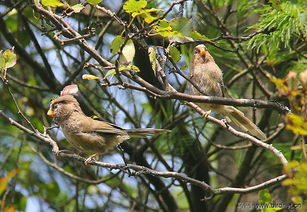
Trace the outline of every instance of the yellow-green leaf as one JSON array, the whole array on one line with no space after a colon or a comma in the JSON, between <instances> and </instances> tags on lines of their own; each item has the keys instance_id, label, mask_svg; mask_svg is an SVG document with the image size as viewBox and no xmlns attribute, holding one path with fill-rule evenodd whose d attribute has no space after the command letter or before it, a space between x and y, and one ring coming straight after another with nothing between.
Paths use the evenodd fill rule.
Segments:
<instances>
[{"instance_id":1,"label":"yellow-green leaf","mask_svg":"<svg viewBox=\"0 0 307 212\"><path fill-rule=\"evenodd\" d=\"M305 118L301 116L294 114L289 114L287 115L288 121L287 119L287 124L286 128L293 131L295 133L300 134L306 136L307 134L307 118Z\"/></svg>"},{"instance_id":2,"label":"yellow-green leaf","mask_svg":"<svg viewBox=\"0 0 307 212\"><path fill-rule=\"evenodd\" d=\"M166 37L170 35L173 35L174 33L172 29L172 28L167 20L161 20L157 26L155 26L155 29L157 33L164 37Z\"/></svg>"},{"instance_id":3,"label":"yellow-green leaf","mask_svg":"<svg viewBox=\"0 0 307 212\"><path fill-rule=\"evenodd\" d=\"M204 35L203 35L196 31L193 31L190 35L190 37L194 39L195 40L202 40L206 41L211 40L209 38Z\"/></svg>"},{"instance_id":4,"label":"yellow-green leaf","mask_svg":"<svg viewBox=\"0 0 307 212\"><path fill-rule=\"evenodd\" d=\"M170 24L167 20L164 19L160 21L160 23L156 26L155 27L156 32L160 35L164 37L173 36L170 40L174 41L178 38L182 38L184 38L188 40L192 40L192 39L186 36L185 36L180 32L173 30L172 26Z\"/></svg>"},{"instance_id":5,"label":"yellow-green leaf","mask_svg":"<svg viewBox=\"0 0 307 212\"><path fill-rule=\"evenodd\" d=\"M185 65L183 66L181 66L180 69L183 70L187 70L189 68Z\"/></svg>"},{"instance_id":6,"label":"yellow-green leaf","mask_svg":"<svg viewBox=\"0 0 307 212\"><path fill-rule=\"evenodd\" d=\"M128 40L122 50L122 55L121 53L120 58L119 60L120 64L127 65L131 63L132 62L135 55L135 49L133 41L131 40L132 39Z\"/></svg>"},{"instance_id":7,"label":"yellow-green leaf","mask_svg":"<svg viewBox=\"0 0 307 212\"><path fill-rule=\"evenodd\" d=\"M180 17L181 18L176 18L172 19L169 23L170 23L170 25L174 31L179 32L186 36L187 36L191 33L192 29L191 20L186 18Z\"/></svg>"},{"instance_id":8,"label":"yellow-green leaf","mask_svg":"<svg viewBox=\"0 0 307 212\"><path fill-rule=\"evenodd\" d=\"M112 42L111 46L111 50L113 54L118 52L120 48L124 41L124 40L125 39L120 36L116 36Z\"/></svg>"},{"instance_id":9,"label":"yellow-green leaf","mask_svg":"<svg viewBox=\"0 0 307 212\"><path fill-rule=\"evenodd\" d=\"M1 70L5 70L12 67L16 64L16 55L13 50L8 49L3 52L0 51L0 68Z\"/></svg>"},{"instance_id":10,"label":"yellow-green leaf","mask_svg":"<svg viewBox=\"0 0 307 212\"><path fill-rule=\"evenodd\" d=\"M135 16L145 14L149 13L150 14L151 13L160 11L161 10L154 8L150 8L152 9L143 9L139 11L135 12L132 13L132 17L137 17Z\"/></svg>"},{"instance_id":11,"label":"yellow-green leaf","mask_svg":"<svg viewBox=\"0 0 307 212\"><path fill-rule=\"evenodd\" d=\"M83 74L82 77L82 79L87 80L97 80L100 78L94 75L88 74Z\"/></svg>"},{"instance_id":12,"label":"yellow-green leaf","mask_svg":"<svg viewBox=\"0 0 307 212\"><path fill-rule=\"evenodd\" d=\"M127 70L129 71L133 70L137 72L139 72L140 71L138 67L134 65L130 65L126 66L121 65L118 70L119 72ZM104 78L107 78L108 76L112 76L116 74L116 70L114 69L110 69L112 70L109 70L106 74Z\"/></svg>"},{"instance_id":13,"label":"yellow-green leaf","mask_svg":"<svg viewBox=\"0 0 307 212\"><path fill-rule=\"evenodd\" d=\"M8 181L8 177L2 177L4 178L0 178L0 196L3 192L4 191L5 191L7 187Z\"/></svg>"},{"instance_id":14,"label":"yellow-green leaf","mask_svg":"<svg viewBox=\"0 0 307 212\"><path fill-rule=\"evenodd\" d=\"M14 206L10 206L6 208L5 208L3 212L14 212L15 210Z\"/></svg>"},{"instance_id":15,"label":"yellow-green leaf","mask_svg":"<svg viewBox=\"0 0 307 212\"><path fill-rule=\"evenodd\" d=\"M88 3L94 5L96 5L103 1L104 0L87 0Z\"/></svg>"},{"instance_id":16,"label":"yellow-green leaf","mask_svg":"<svg viewBox=\"0 0 307 212\"><path fill-rule=\"evenodd\" d=\"M75 4L77 5L74 5L70 8L76 13L78 13L85 8L84 7L82 4Z\"/></svg>"},{"instance_id":17,"label":"yellow-green leaf","mask_svg":"<svg viewBox=\"0 0 307 212\"><path fill-rule=\"evenodd\" d=\"M135 12L132 13L132 17L141 16L144 20L146 23L150 23L155 20L159 18L160 17L156 14L161 10L154 8L150 8L152 9L143 9L139 11Z\"/></svg>"},{"instance_id":18,"label":"yellow-green leaf","mask_svg":"<svg viewBox=\"0 0 307 212\"><path fill-rule=\"evenodd\" d=\"M10 171L7 176L0 178L0 195L6 190L9 180L15 176L19 170L17 169Z\"/></svg>"},{"instance_id":19,"label":"yellow-green leaf","mask_svg":"<svg viewBox=\"0 0 307 212\"><path fill-rule=\"evenodd\" d=\"M130 0L126 1L123 7L123 8L127 13L131 13L139 11L147 6L147 1L145 0Z\"/></svg>"},{"instance_id":20,"label":"yellow-green leaf","mask_svg":"<svg viewBox=\"0 0 307 212\"><path fill-rule=\"evenodd\" d=\"M288 88L285 84L285 80L274 77L271 77L270 79L276 86L278 90L285 91L289 91L289 86Z\"/></svg>"},{"instance_id":21,"label":"yellow-green leaf","mask_svg":"<svg viewBox=\"0 0 307 212\"><path fill-rule=\"evenodd\" d=\"M179 50L175 47L173 46L169 46L168 49L169 54L172 59L176 64L180 59L181 58Z\"/></svg>"},{"instance_id":22,"label":"yellow-green leaf","mask_svg":"<svg viewBox=\"0 0 307 212\"><path fill-rule=\"evenodd\" d=\"M149 47L148 49L149 57L151 64L153 70L156 71L157 65L156 50L154 47Z\"/></svg>"},{"instance_id":23,"label":"yellow-green leaf","mask_svg":"<svg viewBox=\"0 0 307 212\"><path fill-rule=\"evenodd\" d=\"M3 70L5 70L5 60L2 55L2 53L0 50L0 71Z\"/></svg>"},{"instance_id":24,"label":"yellow-green leaf","mask_svg":"<svg viewBox=\"0 0 307 212\"><path fill-rule=\"evenodd\" d=\"M272 200L272 199L271 195L267 189L266 189L259 191L259 202L262 204L266 203L270 203Z\"/></svg>"},{"instance_id":25,"label":"yellow-green leaf","mask_svg":"<svg viewBox=\"0 0 307 212\"><path fill-rule=\"evenodd\" d=\"M7 176L10 178L12 178L20 171L17 169L13 169L15 170L10 171Z\"/></svg>"},{"instance_id":26,"label":"yellow-green leaf","mask_svg":"<svg viewBox=\"0 0 307 212\"><path fill-rule=\"evenodd\" d=\"M65 5L60 1L62 0L41 0L42 5L46 6L55 7L61 6Z\"/></svg>"},{"instance_id":27,"label":"yellow-green leaf","mask_svg":"<svg viewBox=\"0 0 307 212\"><path fill-rule=\"evenodd\" d=\"M139 72L140 71L138 67L134 65L130 65L126 66L120 66L119 71L129 70L133 70L137 72Z\"/></svg>"},{"instance_id":28,"label":"yellow-green leaf","mask_svg":"<svg viewBox=\"0 0 307 212\"><path fill-rule=\"evenodd\" d=\"M109 70L106 74L104 78L105 80L108 76L112 76L116 74L116 73L115 69L110 69L112 70Z\"/></svg>"},{"instance_id":29,"label":"yellow-green leaf","mask_svg":"<svg viewBox=\"0 0 307 212\"><path fill-rule=\"evenodd\" d=\"M162 19L156 27L156 31L171 30L172 30L172 28L167 20L163 19L163 21Z\"/></svg>"}]
</instances>

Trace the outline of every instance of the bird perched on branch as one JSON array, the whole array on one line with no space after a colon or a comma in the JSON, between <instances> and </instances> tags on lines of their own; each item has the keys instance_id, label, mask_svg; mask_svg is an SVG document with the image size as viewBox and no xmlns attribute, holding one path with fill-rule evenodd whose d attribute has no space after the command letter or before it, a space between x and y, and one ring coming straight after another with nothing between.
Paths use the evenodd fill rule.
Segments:
<instances>
[{"instance_id":1,"label":"bird perched on branch","mask_svg":"<svg viewBox=\"0 0 307 212\"><path fill-rule=\"evenodd\" d=\"M189 86L189 90L191 94L196 95L219 96L223 96L223 73L215 62L213 58L208 51L204 44L195 46L190 72L190 79L196 87L190 84ZM244 131L249 131L253 135L257 137L262 140L265 140L266 138L265 134L251 121L239 110L232 106L221 105L202 103L197 103L202 109L212 111L222 114L228 118Z\"/></svg>"},{"instance_id":2,"label":"bird perched on branch","mask_svg":"<svg viewBox=\"0 0 307 212\"><path fill-rule=\"evenodd\" d=\"M90 156L86 159L85 164L92 160L95 156L104 154L107 151L113 148L122 142L131 138L141 138L155 135L170 131L171 130L159 129L124 129L108 122L96 120L85 115L81 109L77 99L72 96L71 93L65 89L61 92L61 96L51 101L50 107L46 115L53 117L55 122L61 127L67 141L80 151ZM71 89L75 89L75 85L74 87Z\"/></svg>"}]
</instances>

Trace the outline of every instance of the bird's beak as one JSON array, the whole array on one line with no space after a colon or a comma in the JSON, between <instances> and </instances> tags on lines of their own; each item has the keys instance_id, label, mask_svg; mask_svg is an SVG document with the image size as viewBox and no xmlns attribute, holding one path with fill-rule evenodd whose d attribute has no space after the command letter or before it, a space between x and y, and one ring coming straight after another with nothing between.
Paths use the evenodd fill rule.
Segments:
<instances>
[{"instance_id":1,"label":"bird's beak","mask_svg":"<svg viewBox=\"0 0 307 212\"><path fill-rule=\"evenodd\" d=\"M205 57L206 55L207 54L205 49L201 49L200 51L200 55Z\"/></svg>"},{"instance_id":2,"label":"bird's beak","mask_svg":"<svg viewBox=\"0 0 307 212\"><path fill-rule=\"evenodd\" d=\"M54 117L55 116L54 112L49 109L47 113L48 116Z\"/></svg>"}]
</instances>

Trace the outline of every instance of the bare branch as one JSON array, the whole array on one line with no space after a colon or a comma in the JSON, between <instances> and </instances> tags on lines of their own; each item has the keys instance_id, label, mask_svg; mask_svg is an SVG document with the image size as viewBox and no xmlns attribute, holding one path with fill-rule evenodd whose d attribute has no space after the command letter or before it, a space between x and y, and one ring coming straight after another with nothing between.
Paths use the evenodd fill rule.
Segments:
<instances>
[{"instance_id":1,"label":"bare branch","mask_svg":"<svg viewBox=\"0 0 307 212\"><path fill-rule=\"evenodd\" d=\"M284 175L279 176L266 181L257 185L244 188L240 188L226 187L218 189L215 189L216 194L227 193L248 193L256 191L261 190L270 186L278 183L287 178L287 175L284 174Z\"/></svg>"},{"instance_id":2,"label":"bare branch","mask_svg":"<svg viewBox=\"0 0 307 212\"><path fill-rule=\"evenodd\" d=\"M284 155L277 149L270 144L265 143L254 137L250 135L236 130L224 122L206 114L202 109L195 104L190 102L184 102L191 107L195 110L201 115L205 117L209 120L217 124L225 129L234 135L245 139L248 140L254 144L272 152L281 162L284 165L282 166L286 166L288 163L288 162Z\"/></svg>"}]
</instances>

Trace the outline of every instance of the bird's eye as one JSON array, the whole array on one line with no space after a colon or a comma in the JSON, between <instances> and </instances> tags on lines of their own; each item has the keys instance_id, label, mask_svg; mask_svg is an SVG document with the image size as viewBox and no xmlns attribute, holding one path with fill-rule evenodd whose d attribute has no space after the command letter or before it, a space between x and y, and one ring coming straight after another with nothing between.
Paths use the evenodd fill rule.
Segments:
<instances>
[{"instance_id":1,"label":"bird's eye","mask_svg":"<svg viewBox=\"0 0 307 212\"><path fill-rule=\"evenodd\" d=\"M194 51L194 54L198 54L199 52L196 48Z\"/></svg>"},{"instance_id":2,"label":"bird's eye","mask_svg":"<svg viewBox=\"0 0 307 212\"><path fill-rule=\"evenodd\" d=\"M59 104L54 104L53 106L53 110L57 109Z\"/></svg>"}]
</instances>

